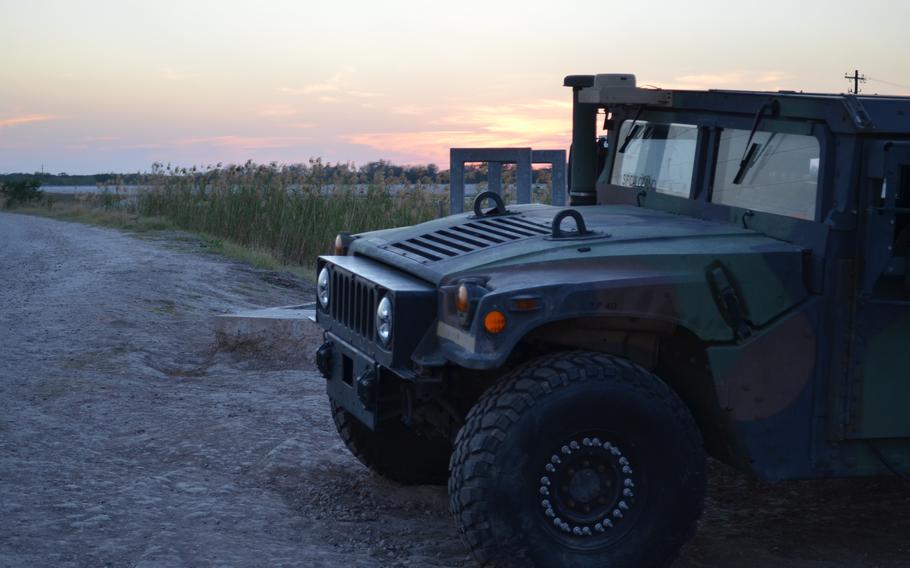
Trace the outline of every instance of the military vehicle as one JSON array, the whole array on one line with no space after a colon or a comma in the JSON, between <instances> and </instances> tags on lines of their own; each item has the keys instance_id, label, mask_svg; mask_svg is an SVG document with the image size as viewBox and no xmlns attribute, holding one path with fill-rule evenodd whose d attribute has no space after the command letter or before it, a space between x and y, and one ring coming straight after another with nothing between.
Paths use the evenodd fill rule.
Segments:
<instances>
[{"instance_id":1,"label":"military vehicle","mask_svg":"<svg viewBox=\"0 0 910 568\"><path fill-rule=\"evenodd\" d=\"M318 320L326 334L317 354L340 435L356 457L379 474L403 483L448 482L453 515L477 561L483 566L667 566L693 531L703 506L707 453L762 480L893 475L910 469L910 98L775 92L638 89L633 75L566 76L574 100L568 209L536 204L506 206L496 194L479 194L472 211L409 227L338 237L335 254L318 261Z\"/></svg>"}]
</instances>

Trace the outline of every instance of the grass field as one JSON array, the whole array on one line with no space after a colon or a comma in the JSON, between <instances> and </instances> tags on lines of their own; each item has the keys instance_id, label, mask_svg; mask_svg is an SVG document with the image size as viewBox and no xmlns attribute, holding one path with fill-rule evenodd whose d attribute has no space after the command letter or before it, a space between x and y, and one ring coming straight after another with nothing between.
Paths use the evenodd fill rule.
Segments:
<instances>
[{"instance_id":1,"label":"grass field","mask_svg":"<svg viewBox=\"0 0 910 568\"><path fill-rule=\"evenodd\" d=\"M447 213L447 195L430 193L422 184L410 184L400 179L379 177L366 184L341 176L328 180L312 167L249 164L196 170L156 168L143 179L142 190L130 195L113 183L100 194L70 196L46 195L41 202L16 207L21 212L136 231L179 229L199 234L220 251L264 267L311 267L318 255L331 252L338 231L360 232L419 223ZM397 190L393 197L387 189L393 185Z\"/></svg>"},{"instance_id":2,"label":"grass field","mask_svg":"<svg viewBox=\"0 0 910 568\"><path fill-rule=\"evenodd\" d=\"M41 200L17 204L15 209L22 212L134 231L183 230L198 234L211 249L265 268L291 270L309 276L317 255L332 252L335 237L341 230L355 233L416 224L448 213L448 192L440 190L448 180L447 172L419 175L428 168L413 167L405 169L380 162L378 168L356 168L351 164L327 164L314 158L307 164L281 165L252 163L202 168L173 168L155 164L150 173L130 177L130 188L115 177L96 194L45 194ZM507 202L514 201L514 172L506 166L503 170L503 192ZM551 199L548 186L534 186L533 201L547 203Z\"/></svg>"}]
</instances>

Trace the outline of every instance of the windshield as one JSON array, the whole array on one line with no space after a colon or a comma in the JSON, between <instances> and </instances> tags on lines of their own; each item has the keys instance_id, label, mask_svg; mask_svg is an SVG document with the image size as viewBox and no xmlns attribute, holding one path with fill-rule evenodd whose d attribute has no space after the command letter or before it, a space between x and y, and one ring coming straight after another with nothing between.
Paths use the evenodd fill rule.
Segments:
<instances>
[{"instance_id":1,"label":"windshield","mask_svg":"<svg viewBox=\"0 0 910 568\"><path fill-rule=\"evenodd\" d=\"M622 123L618 139L621 151L617 151L612 172L611 183L620 186L650 189L658 192L689 198L691 190L698 129L694 125L627 120Z\"/></svg>"},{"instance_id":2,"label":"windshield","mask_svg":"<svg viewBox=\"0 0 910 568\"><path fill-rule=\"evenodd\" d=\"M749 130L725 129L721 134L715 171L712 202L808 220L815 219L820 147L818 140L812 136L769 132L756 132L751 143L755 148L744 167L740 166L750 134ZM734 183L738 171L743 171L741 183Z\"/></svg>"}]
</instances>

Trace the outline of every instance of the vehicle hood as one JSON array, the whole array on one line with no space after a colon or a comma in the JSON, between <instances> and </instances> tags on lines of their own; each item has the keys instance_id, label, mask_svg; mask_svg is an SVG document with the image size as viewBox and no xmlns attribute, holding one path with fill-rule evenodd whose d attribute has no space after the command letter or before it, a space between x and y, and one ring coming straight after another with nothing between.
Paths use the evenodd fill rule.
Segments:
<instances>
[{"instance_id":1,"label":"vehicle hood","mask_svg":"<svg viewBox=\"0 0 910 568\"><path fill-rule=\"evenodd\" d=\"M801 248L731 224L703 220L645 208L621 205L587 206L578 209L592 235L584 238L552 238L550 228L553 218L562 208L536 204L509 207L513 215L479 218L471 214L454 215L413 226L361 234L354 239L349 253L370 257L438 285L469 273L491 271L514 266L577 260L582 262L663 257L671 263L681 258L736 255L801 254ZM563 222L563 230L570 231L574 228L571 218Z\"/></svg>"}]
</instances>

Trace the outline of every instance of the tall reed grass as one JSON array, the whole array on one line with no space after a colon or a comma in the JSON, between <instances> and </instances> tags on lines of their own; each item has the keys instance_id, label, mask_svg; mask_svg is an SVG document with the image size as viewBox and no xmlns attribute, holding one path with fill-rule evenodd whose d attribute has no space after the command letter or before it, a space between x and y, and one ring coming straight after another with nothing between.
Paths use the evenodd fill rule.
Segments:
<instances>
[{"instance_id":1,"label":"tall reed grass","mask_svg":"<svg viewBox=\"0 0 910 568\"><path fill-rule=\"evenodd\" d=\"M317 256L331 251L335 236L342 230L354 233L416 224L448 213L448 172L440 172L433 166L403 168L382 162L371 163L358 169L351 164L328 164L314 158L307 164L268 164L216 165L203 168L174 168L155 163L149 173L130 175L128 187L124 179L110 178L98 194L52 195L27 212L130 229L178 228L202 234L210 240L247 248L253 254L272 259L276 265L312 266ZM506 203L515 199L514 171L503 168L503 192ZM550 203L548 184L535 184L532 201ZM471 172L481 179L486 177L485 169ZM482 191L487 185L480 182L475 189Z\"/></svg>"},{"instance_id":2,"label":"tall reed grass","mask_svg":"<svg viewBox=\"0 0 910 568\"><path fill-rule=\"evenodd\" d=\"M143 180L143 185L135 199L120 201L141 216L167 219L180 228L226 239L240 245L269 252L286 264L312 265L319 254L329 253L338 231L359 232L421 223L446 212L448 206L441 203L448 195L431 193L423 184L376 174L366 184L354 168L336 168L334 174L327 178L322 161L313 160L307 165L256 164L251 162L242 165L216 166L203 169L175 169L157 164Z\"/></svg>"}]
</instances>

